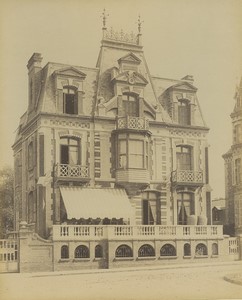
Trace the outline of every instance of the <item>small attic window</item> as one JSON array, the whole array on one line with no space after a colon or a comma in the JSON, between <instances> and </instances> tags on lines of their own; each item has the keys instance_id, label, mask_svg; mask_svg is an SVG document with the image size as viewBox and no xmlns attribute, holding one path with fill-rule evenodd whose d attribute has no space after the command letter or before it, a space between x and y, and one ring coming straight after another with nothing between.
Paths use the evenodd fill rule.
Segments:
<instances>
[{"instance_id":1,"label":"small attic window","mask_svg":"<svg viewBox=\"0 0 242 300\"><path fill-rule=\"evenodd\" d=\"M77 93L76 89L67 87L63 89L63 112L67 114L78 114L78 104Z\"/></svg>"}]
</instances>

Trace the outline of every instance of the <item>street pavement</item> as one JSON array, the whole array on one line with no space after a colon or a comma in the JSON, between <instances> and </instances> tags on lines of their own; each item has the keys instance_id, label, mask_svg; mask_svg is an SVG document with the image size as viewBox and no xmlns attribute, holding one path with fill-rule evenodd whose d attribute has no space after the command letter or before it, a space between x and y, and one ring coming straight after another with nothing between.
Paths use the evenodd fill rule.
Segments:
<instances>
[{"instance_id":1,"label":"street pavement","mask_svg":"<svg viewBox=\"0 0 242 300\"><path fill-rule=\"evenodd\" d=\"M87 270L49 273L5 274L0 274L0 300L56 300L83 300L157 300L155 299L164 300L170 299L178 300L231 299L242 299L242 285L229 282L228 279L233 278L242 278L242 261L237 262L209 264L173 265L168 265L161 267L132 268L108 270Z\"/></svg>"}]
</instances>

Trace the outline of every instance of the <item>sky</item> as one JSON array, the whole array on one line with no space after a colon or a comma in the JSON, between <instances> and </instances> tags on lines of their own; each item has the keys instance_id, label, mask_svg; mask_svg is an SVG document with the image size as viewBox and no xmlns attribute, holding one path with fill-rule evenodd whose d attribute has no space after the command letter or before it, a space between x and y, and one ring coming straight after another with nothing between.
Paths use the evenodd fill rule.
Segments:
<instances>
[{"instance_id":1,"label":"sky","mask_svg":"<svg viewBox=\"0 0 242 300\"><path fill-rule=\"evenodd\" d=\"M13 165L13 157L11 147L13 143L20 116L24 113L27 107L27 61L35 51L43 55L42 66L50 61L80 66L95 67L100 47L100 42L102 34L102 12L105 7L108 14L107 27L128 32L137 32L138 14L142 20L142 37L145 55L151 75L167 78L180 79L188 74L194 76L194 84L198 89L198 97L206 123L210 130L209 136L210 152L210 183L213 189L212 198L224 197L224 164L222 155L229 150L232 142L232 131L230 115L234 106L234 100L235 88L239 81L242 74L242 0L109 0L44 0L40 1L26 0L0 0L0 7L0 97L1 101L0 120L0 133L1 137L0 152L0 169L5 165Z\"/></svg>"}]
</instances>

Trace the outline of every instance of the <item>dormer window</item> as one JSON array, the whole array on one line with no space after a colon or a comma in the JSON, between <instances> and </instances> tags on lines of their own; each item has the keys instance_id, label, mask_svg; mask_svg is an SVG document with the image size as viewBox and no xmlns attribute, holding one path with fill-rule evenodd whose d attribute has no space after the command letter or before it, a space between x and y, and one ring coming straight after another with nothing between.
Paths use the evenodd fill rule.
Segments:
<instances>
[{"instance_id":1,"label":"dormer window","mask_svg":"<svg viewBox=\"0 0 242 300\"><path fill-rule=\"evenodd\" d=\"M67 114L78 114L78 100L77 93L76 89L68 87L63 89L63 112Z\"/></svg>"},{"instance_id":2,"label":"dormer window","mask_svg":"<svg viewBox=\"0 0 242 300\"><path fill-rule=\"evenodd\" d=\"M178 100L178 123L181 125L191 125L191 116L190 105L189 101L185 99L180 99L182 100Z\"/></svg>"}]
</instances>

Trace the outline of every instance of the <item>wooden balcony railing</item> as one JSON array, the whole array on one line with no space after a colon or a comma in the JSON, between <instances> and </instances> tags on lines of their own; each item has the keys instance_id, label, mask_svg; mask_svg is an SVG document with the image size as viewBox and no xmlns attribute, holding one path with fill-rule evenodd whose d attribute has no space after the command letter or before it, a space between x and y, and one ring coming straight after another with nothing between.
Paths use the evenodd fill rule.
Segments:
<instances>
[{"instance_id":1,"label":"wooden balcony railing","mask_svg":"<svg viewBox=\"0 0 242 300\"><path fill-rule=\"evenodd\" d=\"M57 177L64 178L84 178L88 179L89 177L89 167L85 166L77 165L61 164L57 164Z\"/></svg>"},{"instance_id":2,"label":"wooden balcony railing","mask_svg":"<svg viewBox=\"0 0 242 300\"><path fill-rule=\"evenodd\" d=\"M177 171L173 171L171 175L171 179L172 183L181 183L186 184L188 183L193 184L197 184L202 185L203 183L203 173L202 171L184 170L175 170Z\"/></svg>"},{"instance_id":3,"label":"wooden balcony railing","mask_svg":"<svg viewBox=\"0 0 242 300\"><path fill-rule=\"evenodd\" d=\"M128 116L124 117L119 117L117 120L117 129L125 129L142 130L149 130L149 121L144 117L135 117Z\"/></svg>"}]
</instances>

